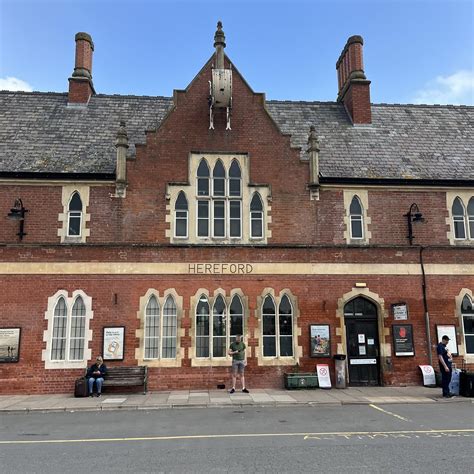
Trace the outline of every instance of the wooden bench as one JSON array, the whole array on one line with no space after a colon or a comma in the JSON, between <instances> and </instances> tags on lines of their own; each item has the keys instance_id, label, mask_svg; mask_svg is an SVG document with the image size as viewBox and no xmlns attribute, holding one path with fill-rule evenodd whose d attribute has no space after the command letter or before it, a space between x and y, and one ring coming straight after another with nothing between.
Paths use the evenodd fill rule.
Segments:
<instances>
[{"instance_id":1,"label":"wooden bench","mask_svg":"<svg viewBox=\"0 0 474 474\"><path fill-rule=\"evenodd\" d=\"M147 366L122 367L113 367L107 368L107 373L103 385L106 386L143 386L143 393L146 394L147 390Z\"/></svg>"}]
</instances>

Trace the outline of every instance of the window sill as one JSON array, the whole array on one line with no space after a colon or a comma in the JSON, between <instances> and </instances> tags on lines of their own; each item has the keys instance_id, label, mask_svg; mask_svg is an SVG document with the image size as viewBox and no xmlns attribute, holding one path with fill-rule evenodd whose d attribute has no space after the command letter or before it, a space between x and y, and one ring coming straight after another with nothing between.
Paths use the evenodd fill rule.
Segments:
<instances>
[{"instance_id":1,"label":"window sill","mask_svg":"<svg viewBox=\"0 0 474 474\"><path fill-rule=\"evenodd\" d=\"M191 361L191 366L194 367L231 367L233 361L229 358L221 358L217 359L217 358L212 359L206 358L192 358Z\"/></svg>"},{"instance_id":2,"label":"window sill","mask_svg":"<svg viewBox=\"0 0 474 474\"><path fill-rule=\"evenodd\" d=\"M54 361L46 360L45 363L45 369L51 370L74 369L82 369L87 368L87 360L73 361Z\"/></svg>"}]
</instances>

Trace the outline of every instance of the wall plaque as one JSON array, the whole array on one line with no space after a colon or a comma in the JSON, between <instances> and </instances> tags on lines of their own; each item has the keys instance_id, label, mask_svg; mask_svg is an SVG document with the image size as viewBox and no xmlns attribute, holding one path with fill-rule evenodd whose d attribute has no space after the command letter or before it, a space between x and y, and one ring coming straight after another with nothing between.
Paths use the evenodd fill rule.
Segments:
<instances>
[{"instance_id":1,"label":"wall plaque","mask_svg":"<svg viewBox=\"0 0 474 474\"><path fill-rule=\"evenodd\" d=\"M408 318L408 308L406 303L397 303L392 305L392 308L394 320L407 320Z\"/></svg>"}]
</instances>

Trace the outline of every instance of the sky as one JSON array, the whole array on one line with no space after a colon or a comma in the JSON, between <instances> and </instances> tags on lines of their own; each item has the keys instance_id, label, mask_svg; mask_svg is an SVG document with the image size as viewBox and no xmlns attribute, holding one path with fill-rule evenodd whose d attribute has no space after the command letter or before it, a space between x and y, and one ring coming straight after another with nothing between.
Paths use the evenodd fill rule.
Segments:
<instances>
[{"instance_id":1,"label":"sky","mask_svg":"<svg viewBox=\"0 0 474 474\"><path fill-rule=\"evenodd\" d=\"M74 66L74 34L80 31L88 32L94 40L93 79L96 93L163 96L171 97L174 89L185 89L213 53L213 40L217 21L222 20L227 43L226 54L255 92L264 92L269 100L333 101L337 98L336 62L348 37L357 34L364 37L364 65L366 76L371 81L371 102L376 103L432 103L474 105L474 0L225 0L217 1L195 0L0 0L0 89L65 92Z\"/></svg>"}]
</instances>

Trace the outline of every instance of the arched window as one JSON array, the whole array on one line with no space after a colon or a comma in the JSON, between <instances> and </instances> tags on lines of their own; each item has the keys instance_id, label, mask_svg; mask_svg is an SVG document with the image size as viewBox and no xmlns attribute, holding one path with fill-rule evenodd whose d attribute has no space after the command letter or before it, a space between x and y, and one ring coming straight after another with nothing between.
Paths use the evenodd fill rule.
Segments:
<instances>
[{"instance_id":1,"label":"arched window","mask_svg":"<svg viewBox=\"0 0 474 474\"><path fill-rule=\"evenodd\" d=\"M263 238L263 204L260 195L257 193L255 193L252 198L250 206L250 218L251 234L251 238Z\"/></svg>"},{"instance_id":2,"label":"arched window","mask_svg":"<svg viewBox=\"0 0 474 474\"><path fill-rule=\"evenodd\" d=\"M209 326L210 312L208 299L205 295L201 295L196 309L196 356L208 358L210 353L209 351L210 347L210 343L209 339L210 333Z\"/></svg>"},{"instance_id":3,"label":"arched window","mask_svg":"<svg viewBox=\"0 0 474 474\"><path fill-rule=\"evenodd\" d=\"M474 354L474 312L473 303L469 296L465 295L462 301L461 307L461 311L463 323L463 327L465 342L465 350L466 354Z\"/></svg>"},{"instance_id":4,"label":"arched window","mask_svg":"<svg viewBox=\"0 0 474 474\"><path fill-rule=\"evenodd\" d=\"M239 335L243 335L244 326L243 323L243 308L242 303L238 295L234 295L231 302L230 309L230 341L228 345L229 346L231 342L235 342L235 336Z\"/></svg>"},{"instance_id":5,"label":"arched window","mask_svg":"<svg viewBox=\"0 0 474 474\"><path fill-rule=\"evenodd\" d=\"M82 216L82 202L80 196L78 192L74 192L69 202L68 209L68 231L67 235L71 237L77 237L81 236Z\"/></svg>"},{"instance_id":6,"label":"arched window","mask_svg":"<svg viewBox=\"0 0 474 474\"><path fill-rule=\"evenodd\" d=\"M184 192L181 191L178 196L175 206L175 237L188 238L188 203Z\"/></svg>"},{"instance_id":7,"label":"arched window","mask_svg":"<svg viewBox=\"0 0 474 474\"><path fill-rule=\"evenodd\" d=\"M51 352L51 360L56 361L65 360L67 340L67 306L64 298L60 297L54 309Z\"/></svg>"},{"instance_id":8,"label":"arched window","mask_svg":"<svg viewBox=\"0 0 474 474\"><path fill-rule=\"evenodd\" d=\"M198 167L197 172L197 190L198 196L209 196L209 181L210 173L208 165L205 159L202 159Z\"/></svg>"},{"instance_id":9,"label":"arched window","mask_svg":"<svg viewBox=\"0 0 474 474\"><path fill-rule=\"evenodd\" d=\"M153 294L150 298L146 307L145 314L145 328L144 359L155 359L159 358L160 348L160 307L157 299Z\"/></svg>"},{"instance_id":10,"label":"arched window","mask_svg":"<svg viewBox=\"0 0 474 474\"><path fill-rule=\"evenodd\" d=\"M243 335L244 323L243 306L241 300L238 295L234 295L229 306L226 302L225 298L220 294L210 301L204 294L200 296L196 309L196 357L201 358L225 358L231 342L235 341L235 336L239 335Z\"/></svg>"},{"instance_id":11,"label":"arched window","mask_svg":"<svg viewBox=\"0 0 474 474\"><path fill-rule=\"evenodd\" d=\"M221 160L218 160L214 166L213 175L213 196L224 197L225 195L225 190L226 176L224 167Z\"/></svg>"},{"instance_id":12,"label":"arched window","mask_svg":"<svg viewBox=\"0 0 474 474\"><path fill-rule=\"evenodd\" d=\"M280 356L293 356L293 313L291 304L288 297L285 294L280 301L279 310L279 348Z\"/></svg>"},{"instance_id":13,"label":"arched window","mask_svg":"<svg viewBox=\"0 0 474 474\"><path fill-rule=\"evenodd\" d=\"M79 296L74 303L72 308L70 337L69 358L71 360L82 360L84 356L85 329L86 317L86 308L83 299Z\"/></svg>"},{"instance_id":14,"label":"arched window","mask_svg":"<svg viewBox=\"0 0 474 474\"><path fill-rule=\"evenodd\" d=\"M213 357L224 357L226 352L226 339L227 329L226 324L227 320L226 313L226 306L223 298L219 295L216 299L214 303L213 310L213 352L212 350Z\"/></svg>"},{"instance_id":15,"label":"arched window","mask_svg":"<svg viewBox=\"0 0 474 474\"><path fill-rule=\"evenodd\" d=\"M274 357L277 355L276 348L276 323L275 304L271 296L268 294L264 300L262 311L263 337L263 353L264 357Z\"/></svg>"},{"instance_id":16,"label":"arched window","mask_svg":"<svg viewBox=\"0 0 474 474\"><path fill-rule=\"evenodd\" d=\"M163 308L162 351L162 358L176 358L177 325L177 306L172 296L168 296L166 300Z\"/></svg>"},{"instance_id":17,"label":"arched window","mask_svg":"<svg viewBox=\"0 0 474 474\"><path fill-rule=\"evenodd\" d=\"M354 196L351 202L349 211L350 215L350 227L351 239L363 239L363 213L362 206L360 200L358 196Z\"/></svg>"},{"instance_id":18,"label":"arched window","mask_svg":"<svg viewBox=\"0 0 474 474\"><path fill-rule=\"evenodd\" d=\"M460 198L456 197L453 203L452 208L452 213L454 232L454 239L466 239L465 220L465 209L463 204Z\"/></svg>"},{"instance_id":19,"label":"arched window","mask_svg":"<svg viewBox=\"0 0 474 474\"><path fill-rule=\"evenodd\" d=\"M229 197L240 197L242 193L241 190L241 170L239 165L237 161L233 159L229 172Z\"/></svg>"},{"instance_id":20,"label":"arched window","mask_svg":"<svg viewBox=\"0 0 474 474\"><path fill-rule=\"evenodd\" d=\"M472 197L469 201L467 208L468 219L469 235L470 239L474 241L474 197Z\"/></svg>"}]
</instances>

